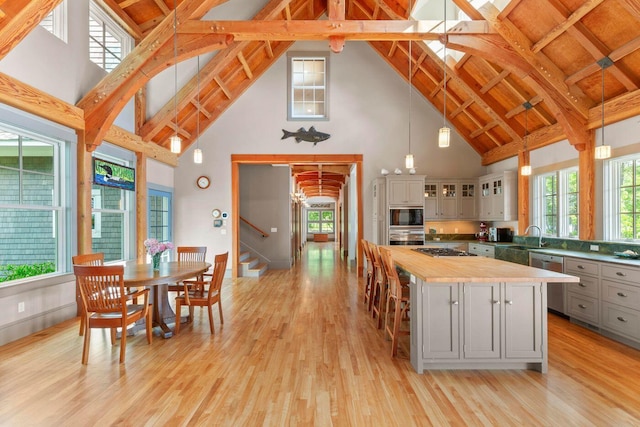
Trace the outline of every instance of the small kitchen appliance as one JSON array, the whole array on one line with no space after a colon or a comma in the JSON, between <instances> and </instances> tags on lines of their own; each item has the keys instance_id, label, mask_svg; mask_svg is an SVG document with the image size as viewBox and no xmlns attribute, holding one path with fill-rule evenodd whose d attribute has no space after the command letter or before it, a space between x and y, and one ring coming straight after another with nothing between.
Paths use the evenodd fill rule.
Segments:
<instances>
[{"instance_id":1,"label":"small kitchen appliance","mask_svg":"<svg viewBox=\"0 0 640 427\"><path fill-rule=\"evenodd\" d=\"M485 222L481 222L480 225L480 232L475 234L479 242L486 242L488 238L488 233L487 226Z\"/></svg>"},{"instance_id":2,"label":"small kitchen appliance","mask_svg":"<svg viewBox=\"0 0 640 427\"><path fill-rule=\"evenodd\" d=\"M513 232L510 228L490 227L488 233L488 237L489 241L494 242L513 242Z\"/></svg>"}]
</instances>

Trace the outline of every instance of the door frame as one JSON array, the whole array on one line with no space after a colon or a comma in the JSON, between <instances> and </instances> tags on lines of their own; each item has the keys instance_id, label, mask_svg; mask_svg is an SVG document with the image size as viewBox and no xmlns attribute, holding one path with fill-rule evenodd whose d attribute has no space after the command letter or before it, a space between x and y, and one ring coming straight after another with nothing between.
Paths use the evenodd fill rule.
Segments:
<instances>
[{"instance_id":1,"label":"door frame","mask_svg":"<svg viewBox=\"0 0 640 427\"><path fill-rule=\"evenodd\" d=\"M358 276L362 278L363 270L363 253L359 243L363 237L363 207L362 203L363 197L362 187L363 173L363 154L311 155L281 154L277 155L269 154L231 154L231 186L232 200L231 217L232 239L232 278L238 278L238 263L240 243L239 220L239 169L241 164L282 164L297 163L318 164L322 163L355 165L356 169L357 219L358 234L356 242L356 267Z\"/></svg>"}]
</instances>

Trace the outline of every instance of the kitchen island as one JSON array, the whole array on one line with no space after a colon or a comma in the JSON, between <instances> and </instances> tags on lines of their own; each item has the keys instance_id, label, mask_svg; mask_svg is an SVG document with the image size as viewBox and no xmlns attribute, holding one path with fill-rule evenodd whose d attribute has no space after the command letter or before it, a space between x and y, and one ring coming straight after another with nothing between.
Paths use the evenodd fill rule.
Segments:
<instances>
[{"instance_id":1,"label":"kitchen island","mask_svg":"<svg viewBox=\"0 0 640 427\"><path fill-rule=\"evenodd\" d=\"M476 256L431 257L414 251L408 246L389 246L395 265L411 275L410 290L410 348L411 364L418 373L432 369L534 369L546 374L548 367L547 340L547 291L546 286L548 282L580 282L577 277L503 261Z\"/></svg>"}]
</instances>

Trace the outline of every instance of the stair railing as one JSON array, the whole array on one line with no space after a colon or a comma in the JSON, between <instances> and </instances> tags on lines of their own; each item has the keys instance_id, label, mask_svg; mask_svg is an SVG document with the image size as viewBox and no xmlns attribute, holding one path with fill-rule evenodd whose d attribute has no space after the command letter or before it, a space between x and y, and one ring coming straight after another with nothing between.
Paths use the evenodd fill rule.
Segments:
<instances>
[{"instance_id":1,"label":"stair railing","mask_svg":"<svg viewBox=\"0 0 640 427\"><path fill-rule=\"evenodd\" d=\"M239 216L240 220L245 223L253 229L262 235L263 238L269 237L269 234L262 230L258 227L244 218L245 217Z\"/></svg>"}]
</instances>

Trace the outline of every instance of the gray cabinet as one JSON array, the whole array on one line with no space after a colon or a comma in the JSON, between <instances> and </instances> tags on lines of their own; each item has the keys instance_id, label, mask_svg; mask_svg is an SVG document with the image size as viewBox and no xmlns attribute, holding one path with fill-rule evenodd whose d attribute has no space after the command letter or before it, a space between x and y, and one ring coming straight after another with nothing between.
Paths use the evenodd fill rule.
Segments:
<instances>
[{"instance_id":1,"label":"gray cabinet","mask_svg":"<svg viewBox=\"0 0 640 427\"><path fill-rule=\"evenodd\" d=\"M599 326L600 322L599 307L600 281L599 277L600 267L599 263L577 258L565 258L565 273L580 277L580 282L574 283L568 283L566 286L566 301L567 314L572 318L577 319L595 326Z\"/></svg>"},{"instance_id":2,"label":"gray cabinet","mask_svg":"<svg viewBox=\"0 0 640 427\"><path fill-rule=\"evenodd\" d=\"M411 363L418 372L428 369L511 369L536 366L544 373L547 368L546 345L546 314L542 304L546 297L546 285L538 282L446 283L425 283L418 279L411 287L411 298L416 310L412 309L411 326Z\"/></svg>"},{"instance_id":3,"label":"gray cabinet","mask_svg":"<svg viewBox=\"0 0 640 427\"><path fill-rule=\"evenodd\" d=\"M513 171L506 171L502 173L487 175L479 178L480 194L480 210L479 214L480 220L489 220L510 221L517 220L517 174Z\"/></svg>"},{"instance_id":4,"label":"gray cabinet","mask_svg":"<svg viewBox=\"0 0 640 427\"><path fill-rule=\"evenodd\" d=\"M495 247L494 245L478 243L469 243L469 250L468 248L469 253L479 256L482 256L491 258L495 258Z\"/></svg>"},{"instance_id":5,"label":"gray cabinet","mask_svg":"<svg viewBox=\"0 0 640 427\"><path fill-rule=\"evenodd\" d=\"M477 219L477 201L476 197L477 181L473 180L462 180L432 179L426 181L424 187L425 218L429 220L446 220Z\"/></svg>"},{"instance_id":6,"label":"gray cabinet","mask_svg":"<svg viewBox=\"0 0 640 427\"><path fill-rule=\"evenodd\" d=\"M424 200L424 175L412 175L408 176L386 176L387 194L388 206L423 206Z\"/></svg>"},{"instance_id":7,"label":"gray cabinet","mask_svg":"<svg viewBox=\"0 0 640 427\"><path fill-rule=\"evenodd\" d=\"M388 210L386 199L386 178L378 178L373 181L373 231L372 241L377 244L386 245L388 244L388 226L387 222Z\"/></svg>"}]
</instances>

